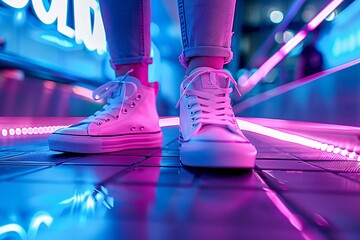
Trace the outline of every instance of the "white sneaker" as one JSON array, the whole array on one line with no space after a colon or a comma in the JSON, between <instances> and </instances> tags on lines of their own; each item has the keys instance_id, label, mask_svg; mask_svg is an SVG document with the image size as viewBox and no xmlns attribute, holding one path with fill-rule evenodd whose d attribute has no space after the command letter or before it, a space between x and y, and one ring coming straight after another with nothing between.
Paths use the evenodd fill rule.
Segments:
<instances>
[{"instance_id":1,"label":"white sneaker","mask_svg":"<svg viewBox=\"0 0 360 240\"><path fill-rule=\"evenodd\" d=\"M114 81L105 84L94 91L93 97L97 99L103 98L107 98L107 104L93 115L76 124L66 128L60 129L53 133L49 138L49 146L50 150L66 152L85 153L101 153L132 149L147 148L157 148L161 146L162 142L162 133L158 123L159 119L156 108L156 95L154 87L143 86L136 78L128 75L129 71L125 76Z\"/></svg>"},{"instance_id":2,"label":"white sneaker","mask_svg":"<svg viewBox=\"0 0 360 240\"><path fill-rule=\"evenodd\" d=\"M217 70L205 67L201 67L194 70L182 83L180 87L180 98L178 104L180 107L180 158L183 165L196 167L229 168L253 168L255 163L256 153L256 149L246 138L242 133L237 124L231 105L229 94L233 91L229 83L235 81L230 74L222 70Z\"/></svg>"}]
</instances>

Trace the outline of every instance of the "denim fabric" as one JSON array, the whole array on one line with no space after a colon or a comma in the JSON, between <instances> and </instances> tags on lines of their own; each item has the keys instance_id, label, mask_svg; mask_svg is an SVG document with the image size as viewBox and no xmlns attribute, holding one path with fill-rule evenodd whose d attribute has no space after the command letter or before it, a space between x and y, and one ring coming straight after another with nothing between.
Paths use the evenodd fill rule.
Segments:
<instances>
[{"instance_id":1,"label":"denim fabric","mask_svg":"<svg viewBox=\"0 0 360 240\"><path fill-rule=\"evenodd\" d=\"M236 0L178 0L179 12L183 45L183 52L179 59L181 64L185 67L187 67L190 58L198 56L210 56L225 57L225 64L231 61L233 54L230 48L231 44L232 30Z\"/></svg>"},{"instance_id":2,"label":"denim fabric","mask_svg":"<svg viewBox=\"0 0 360 240\"><path fill-rule=\"evenodd\" d=\"M179 14L180 18L183 48L183 52L179 59L183 66L187 67L190 58L198 56L210 56L225 57L225 63L231 61L233 53L230 48L235 5L235 0L178 0ZM150 52L151 41L150 36L150 31L151 11L150 0L100 0L100 4L107 37L108 45L113 65L137 63L151 63Z\"/></svg>"},{"instance_id":3,"label":"denim fabric","mask_svg":"<svg viewBox=\"0 0 360 240\"><path fill-rule=\"evenodd\" d=\"M150 36L151 10L150 0L100 0L100 4L107 40L112 66L116 65L136 63L144 63L148 64L153 63L150 54L151 43Z\"/></svg>"}]
</instances>

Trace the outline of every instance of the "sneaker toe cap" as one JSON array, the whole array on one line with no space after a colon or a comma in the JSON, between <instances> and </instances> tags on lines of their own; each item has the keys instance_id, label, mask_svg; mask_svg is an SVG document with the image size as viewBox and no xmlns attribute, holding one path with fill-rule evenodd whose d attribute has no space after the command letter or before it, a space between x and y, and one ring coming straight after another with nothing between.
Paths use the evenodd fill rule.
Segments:
<instances>
[{"instance_id":1,"label":"sneaker toe cap","mask_svg":"<svg viewBox=\"0 0 360 240\"><path fill-rule=\"evenodd\" d=\"M80 125L78 126L72 126L65 128L58 129L58 130L54 132L54 134L71 135L81 135L86 136L84 135L89 135L88 132L88 126L86 125Z\"/></svg>"}]
</instances>

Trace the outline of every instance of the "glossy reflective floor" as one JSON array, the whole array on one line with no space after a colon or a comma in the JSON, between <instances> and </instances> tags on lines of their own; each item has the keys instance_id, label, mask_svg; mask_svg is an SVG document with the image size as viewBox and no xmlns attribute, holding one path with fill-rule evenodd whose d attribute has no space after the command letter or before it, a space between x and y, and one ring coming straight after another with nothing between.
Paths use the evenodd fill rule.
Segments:
<instances>
[{"instance_id":1,"label":"glossy reflective floor","mask_svg":"<svg viewBox=\"0 0 360 240\"><path fill-rule=\"evenodd\" d=\"M360 164L356 159L279 140L249 131L244 132L258 149L256 168L250 171L193 169L182 167L180 163L177 138L178 127L163 127L165 137L162 149L138 150L99 155L76 155L48 151L47 135L17 136L0 137L0 239L155 239L360 239ZM339 139L354 139L355 135L333 128L327 130ZM290 124L288 131L296 132L300 128ZM14 123L14 119L4 118L1 123ZM266 125L275 127L276 123L266 119ZM68 118L63 124L70 123ZM32 119L35 124L37 119Z\"/></svg>"}]
</instances>

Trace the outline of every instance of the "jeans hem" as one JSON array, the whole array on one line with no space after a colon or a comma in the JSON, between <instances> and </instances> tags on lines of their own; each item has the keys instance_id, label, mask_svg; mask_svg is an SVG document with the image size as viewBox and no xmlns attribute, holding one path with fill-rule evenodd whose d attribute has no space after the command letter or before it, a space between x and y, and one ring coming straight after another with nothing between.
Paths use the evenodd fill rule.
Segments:
<instances>
[{"instance_id":1,"label":"jeans hem","mask_svg":"<svg viewBox=\"0 0 360 240\"><path fill-rule=\"evenodd\" d=\"M128 58L114 59L110 60L110 63L113 68L117 65L121 65L137 63L151 64L153 61L154 60L150 57L134 57L132 58Z\"/></svg>"},{"instance_id":2,"label":"jeans hem","mask_svg":"<svg viewBox=\"0 0 360 240\"><path fill-rule=\"evenodd\" d=\"M228 48L212 46L197 46L199 47L186 48L179 57L179 61L183 67L188 68L189 60L193 57L205 56L206 57L224 57L225 59L225 64L229 63L232 60L233 56L233 52Z\"/></svg>"}]
</instances>

